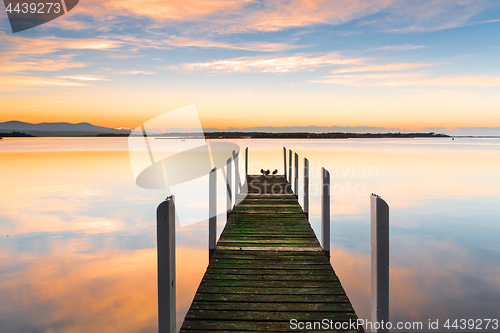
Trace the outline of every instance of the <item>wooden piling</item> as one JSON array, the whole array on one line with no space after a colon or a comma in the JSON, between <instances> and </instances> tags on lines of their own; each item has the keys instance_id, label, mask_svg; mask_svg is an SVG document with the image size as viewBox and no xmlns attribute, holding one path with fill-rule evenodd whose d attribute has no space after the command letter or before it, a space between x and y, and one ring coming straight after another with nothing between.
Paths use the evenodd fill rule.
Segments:
<instances>
[{"instance_id":1,"label":"wooden piling","mask_svg":"<svg viewBox=\"0 0 500 333\"><path fill-rule=\"evenodd\" d=\"M330 258L330 173L324 168L322 168L322 182L321 189L322 187L321 206L321 226L322 234L321 232L323 250L324 250L326 255Z\"/></svg>"},{"instance_id":2,"label":"wooden piling","mask_svg":"<svg viewBox=\"0 0 500 333\"><path fill-rule=\"evenodd\" d=\"M174 196L170 196L157 207L157 253L158 287L158 317L159 333L169 333L176 332L176 284L175 261L175 211Z\"/></svg>"},{"instance_id":3,"label":"wooden piling","mask_svg":"<svg viewBox=\"0 0 500 333\"><path fill-rule=\"evenodd\" d=\"M284 174L286 180L287 178L287 171L286 156L286 149L287 148L283 147L283 151L284 163Z\"/></svg>"},{"instance_id":4,"label":"wooden piling","mask_svg":"<svg viewBox=\"0 0 500 333\"><path fill-rule=\"evenodd\" d=\"M309 212L309 162L307 158L304 158L304 171L303 192L303 196L304 194L303 201L303 207L304 211L308 216Z\"/></svg>"},{"instance_id":5,"label":"wooden piling","mask_svg":"<svg viewBox=\"0 0 500 333\"><path fill-rule=\"evenodd\" d=\"M236 201L236 197L240 192L241 183L240 179L239 166L239 153L235 153L235 151L233 151L234 166L235 174L235 185L234 189L235 197L235 203Z\"/></svg>"},{"instance_id":6,"label":"wooden piling","mask_svg":"<svg viewBox=\"0 0 500 333\"><path fill-rule=\"evenodd\" d=\"M245 152L245 177L249 176L248 175L248 160L249 162L248 153L248 147L246 147Z\"/></svg>"},{"instance_id":7,"label":"wooden piling","mask_svg":"<svg viewBox=\"0 0 500 333\"><path fill-rule=\"evenodd\" d=\"M295 195L298 195L299 191L297 190L299 190L298 186L299 182L299 158L297 153L295 153L295 172L294 187L294 191Z\"/></svg>"},{"instance_id":8,"label":"wooden piling","mask_svg":"<svg viewBox=\"0 0 500 333\"><path fill-rule=\"evenodd\" d=\"M382 198L372 193L370 200L371 208L371 308L372 322L385 322L389 321L389 206ZM380 329L376 332L388 332L388 329Z\"/></svg>"},{"instance_id":9,"label":"wooden piling","mask_svg":"<svg viewBox=\"0 0 500 333\"><path fill-rule=\"evenodd\" d=\"M226 182L227 191L226 196L227 196L226 207L227 214L231 213L232 207L232 181L231 168L232 170L231 163L232 159L230 157L227 161L226 166L227 175L225 176L227 177Z\"/></svg>"},{"instance_id":10,"label":"wooden piling","mask_svg":"<svg viewBox=\"0 0 500 333\"><path fill-rule=\"evenodd\" d=\"M209 174L209 258L212 257L215 250L216 243L217 227L217 190L216 192L217 186L217 169L213 168Z\"/></svg>"}]
</instances>

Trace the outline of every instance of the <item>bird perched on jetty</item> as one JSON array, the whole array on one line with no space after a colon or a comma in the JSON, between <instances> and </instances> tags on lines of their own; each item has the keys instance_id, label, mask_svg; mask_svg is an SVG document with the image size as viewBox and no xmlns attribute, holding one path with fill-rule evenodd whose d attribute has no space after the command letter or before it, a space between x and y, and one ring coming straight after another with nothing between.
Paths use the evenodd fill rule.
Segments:
<instances>
[{"instance_id":1,"label":"bird perched on jetty","mask_svg":"<svg viewBox=\"0 0 500 333\"><path fill-rule=\"evenodd\" d=\"M260 171L264 176L265 172L262 168Z\"/></svg>"},{"instance_id":2,"label":"bird perched on jetty","mask_svg":"<svg viewBox=\"0 0 500 333\"><path fill-rule=\"evenodd\" d=\"M266 170L265 173L265 175L270 175L270 170Z\"/></svg>"},{"instance_id":3,"label":"bird perched on jetty","mask_svg":"<svg viewBox=\"0 0 500 333\"><path fill-rule=\"evenodd\" d=\"M278 170L276 169L271 173L274 175L276 175L278 172Z\"/></svg>"}]
</instances>

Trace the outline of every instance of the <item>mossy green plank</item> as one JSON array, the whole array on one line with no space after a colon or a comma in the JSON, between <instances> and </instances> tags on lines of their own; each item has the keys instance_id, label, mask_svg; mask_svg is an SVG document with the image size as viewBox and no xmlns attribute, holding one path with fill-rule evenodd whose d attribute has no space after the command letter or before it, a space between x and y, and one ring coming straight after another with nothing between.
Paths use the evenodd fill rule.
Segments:
<instances>
[{"instance_id":1,"label":"mossy green plank","mask_svg":"<svg viewBox=\"0 0 500 333\"><path fill-rule=\"evenodd\" d=\"M274 275L297 276L297 278L302 275L329 276L335 273L331 267L324 266L317 269L311 270L300 270L288 268L287 269L271 268L273 269L257 268L238 267L232 268L215 268L210 265L207 269L207 274L221 274L244 275L248 274L257 275Z\"/></svg>"},{"instance_id":2,"label":"mossy green plank","mask_svg":"<svg viewBox=\"0 0 500 333\"><path fill-rule=\"evenodd\" d=\"M275 287L277 288L271 287L267 288L263 287L228 287L210 286L200 285L197 292L200 293L213 293L217 294L222 293L251 294L257 295L262 294L271 295L269 294L278 295L299 295L310 294L312 293L318 295L341 295L346 294L342 287L332 286L328 288L297 288Z\"/></svg>"},{"instance_id":3,"label":"mossy green plank","mask_svg":"<svg viewBox=\"0 0 500 333\"><path fill-rule=\"evenodd\" d=\"M280 260L303 261L324 263L326 259L319 256L303 256L299 255L293 256L288 256L282 255L274 256L270 255L266 256L255 256L247 254L245 256L244 254L240 255L235 254L231 255L224 255L220 254L213 260L220 260L224 259L233 260L237 259L238 260L278 260L275 258L279 258Z\"/></svg>"},{"instance_id":4,"label":"mossy green plank","mask_svg":"<svg viewBox=\"0 0 500 333\"><path fill-rule=\"evenodd\" d=\"M295 281L322 281L337 282L338 278L333 274L324 276L310 275L302 275L295 277L290 277L288 274L284 275L280 275L276 274L272 275L260 274L211 274L205 276L206 279L213 280L235 280L244 281L242 280L259 281L261 280L266 281L288 281L286 282Z\"/></svg>"},{"instance_id":5,"label":"mossy green plank","mask_svg":"<svg viewBox=\"0 0 500 333\"><path fill-rule=\"evenodd\" d=\"M349 299L345 294L335 295L322 295L318 294L300 295L288 295L285 297L282 295L268 294L270 295L262 294L258 295L258 299L255 294L240 294L230 293L208 294L197 294L195 295L193 304L199 301L210 301L222 304L226 302L235 302L248 303L257 302L280 303L294 304L299 303L312 303L316 304L329 303L349 303Z\"/></svg>"},{"instance_id":6,"label":"mossy green plank","mask_svg":"<svg viewBox=\"0 0 500 333\"><path fill-rule=\"evenodd\" d=\"M204 320L208 319L217 320L247 320L263 322L288 321L292 318L302 321L320 321L326 318L327 319L337 321L341 321L356 320L357 318L355 314L351 312L322 312L318 311L302 312L267 311L243 310L239 311L227 310L216 310L194 309L190 309L186 315L186 319L197 319Z\"/></svg>"},{"instance_id":7,"label":"mossy green plank","mask_svg":"<svg viewBox=\"0 0 500 333\"><path fill-rule=\"evenodd\" d=\"M299 331L290 329L290 321L276 322L260 322L256 321L230 320L217 321L213 320L190 320L185 321L183 326L180 332L186 333L192 330L201 330L206 333L221 330L226 330L234 332L246 332L250 331L257 332L290 332ZM331 333L336 332L358 332L354 330L338 330L340 331L332 330L309 330L306 332L319 332L323 333L327 332Z\"/></svg>"},{"instance_id":8,"label":"mossy green plank","mask_svg":"<svg viewBox=\"0 0 500 333\"><path fill-rule=\"evenodd\" d=\"M203 286L220 287L248 287L271 288L328 288L335 284L338 288L341 285L338 285L338 281L274 281L257 280L259 279L253 281L249 280L213 280L205 279L199 284Z\"/></svg>"},{"instance_id":9,"label":"mossy green plank","mask_svg":"<svg viewBox=\"0 0 500 333\"><path fill-rule=\"evenodd\" d=\"M221 249L217 251L217 255L229 255L233 256L242 255L249 255L262 257L273 256L278 254L281 256L296 256L317 257L326 258L325 254L321 252L314 252L292 251L281 251L278 253L275 251L263 251L241 250L229 250Z\"/></svg>"},{"instance_id":10,"label":"mossy green plank","mask_svg":"<svg viewBox=\"0 0 500 333\"><path fill-rule=\"evenodd\" d=\"M247 310L254 311L269 311L292 312L308 312L312 311L331 312L352 312L353 309L350 303L282 303L278 302L274 303L265 302L220 302L198 301L193 303L191 309L202 310L224 310L243 311Z\"/></svg>"}]
</instances>

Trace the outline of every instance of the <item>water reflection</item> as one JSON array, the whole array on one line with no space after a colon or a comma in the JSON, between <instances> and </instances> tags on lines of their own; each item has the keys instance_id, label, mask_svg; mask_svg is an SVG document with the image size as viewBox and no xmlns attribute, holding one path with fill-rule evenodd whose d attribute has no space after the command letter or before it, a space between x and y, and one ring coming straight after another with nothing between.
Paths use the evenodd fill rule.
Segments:
<instances>
[{"instance_id":1,"label":"water reflection","mask_svg":"<svg viewBox=\"0 0 500 333\"><path fill-rule=\"evenodd\" d=\"M0 326L4 332L153 332L157 330L156 284L156 251L155 208L167 194L159 190L144 190L135 185L126 148L126 139L90 139L42 139L2 140L0 148L0 161L2 192L0 204ZM332 195L332 263L360 317L369 319L370 290L369 221L369 193L381 194L391 207L391 320L415 320L495 317L500 299L500 253L498 217L500 213L500 140L457 139L453 142L445 140L393 140L233 140L242 147L250 146L250 173L259 173L260 168L283 171L282 145L295 149L303 157L308 156L312 169L337 168L338 177L332 178L332 184L339 184L337 195ZM177 319L180 326L208 263L206 220L177 230L178 258ZM206 196L201 192L193 196L194 218L202 220L206 210ZM311 224L319 236L319 198L316 194L311 201ZM225 200L222 182L219 187L219 213L224 212ZM347 191L347 183L362 186L363 195ZM311 188L320 184L319 172L311 178ZM373 168L371 174L359 175L359 167ZM219 226L219 233L224 223L223 217Z\"/></svg>"}]
</instances>

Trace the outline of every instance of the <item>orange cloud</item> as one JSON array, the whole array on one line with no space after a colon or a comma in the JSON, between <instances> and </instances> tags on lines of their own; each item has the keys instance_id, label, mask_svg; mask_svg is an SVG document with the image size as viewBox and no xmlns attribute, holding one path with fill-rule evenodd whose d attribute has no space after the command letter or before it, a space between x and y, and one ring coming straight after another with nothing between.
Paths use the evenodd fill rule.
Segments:
<instances>
[{"instance_id":1,"label":"orange cloud","mask_svg":"<svg viewBox=\"0 0 500 333\"><path fill-rule=\"evenodd\" d=\"M337 1L319 0L293 0L289 1L277 1L269 3L265 8L259 11L250 12L244 19L245 26L241 26L240 30L249 30L272 31L279 30L290 27L304 26L321 23L335 25L347 22L353 19L376 13L388 7L395 0L346 1L348 0Z\"/></svg>"},{"instance_id":2,"label":"orange cloud","mask_svg":"<svg viewBox=\"0 0 500 333\"><path fill-rule=\"evenodd\" d=\"M336 1L320 0L297 0L257 2L253 1L230 1L205 0L185 1L179 0L169 1L110 0L80 3L78 13L105 18L107 23L113 20L119 21L125 16L132 17L136 16L154 19L152 26L161 27L168 25L175 27L186 22L190 24L180 26L182 31L205 32L224 34L253 31L276 31L294 27L300 27L321 24L337 25L356 19L365 18L378 13L384 13L383 17L367 20L360 24L376 26L380 30L397 31L430 31L465 25L478 13L487 9L489 5L472 0L464 0L457 3L444 0L432 0L428 6L422 6L419 0L368 0L362 1L340 0ZM71 29L81 29L84 23L76 20L75 24L61 23L62 26Z\"/></svg>"},{"instance_id":3,"label":"orange cloud","mask_svg":"<svg viewBox=\"0 0 500 333\"><path fill-rule=\"evenodd\" d=\"M35 55L37 56L45 54L52 53L62 50L81 50L85 49L90 50L106 50L119 48L122 46L122 42L116 40L95 38L85 39L58 38L56 37L34 38L24 38L10 35L0 34L0 42L2 45L4 50L0 56L8 56Z\"/></svg>"},{"instance_id":4,"label":"orange cloud","mask_svg":"<svg viewBox=\"0 0 500 333\"><path fill-rule=\"evenodd\" d=\"M103 3L107 10L118 14L129 13L150 17L159 20L186 20L203 17L213 13L225 11L232 11L240 8L245 5L246 1L225 1L203 0L185 1L181 0L167 1L151 1L146 3L140 0L110 0Z\"/></svg>"},{"instance_id":5,"label":"orange cloud","mask_svg":"<svg viewBox=\"0 0 500 333\"><path fill-rule=\"evenodd\" d=\"M57 71L70 68L76 68L87 67L86 63L73 60L74 55L69 54L43 59L28 58L27 60L13 61L4 54L0 59L3 59L0 65L0 72L7 73L25 73L35 71Z\"/></svg>"},{"instance_id":6,"label":"orange cloud","mask_svg":"<svg viewBox=\"0 0 500 333\"><path fill-rule=\"evenodd\" d=\"M95 3L87 5L84 11L92 15L133 15L146 16L163 23L170 21L194 21L199 20L194 29L198 31L203 30L216 31L220 33L230 33L246 31L274 31L290 27L303 26L320 23L335 24L343 23L352 19L376 13L386 8L397 0L340 1L312 0L272 1L258 7L253 1L225 1L205 0L188 2L179 0L173 1L157 1L145 3L138 0L111 0L102 2L102 6ZM208 18L210 18L210 24L206 24Z\"/></svg>"},{"instance_id":7,"label":"orange cloud","mask_svg":"<svg viewBox=\"0 0 500 333\"><path fill-rule=\"evenodd\" d=\"M86 84L67 81L66 80L46 78L41 77L29 76L16 76L12 75L10 76L0 76L0 91L7 91L18 90L21 88L33 88L37 87L60 86L86 86Z\"/></svg>"},{"instance_id":8,"label":"orange cloud","mask_svg":"<svg viewBox=\"0 0 500 333\"><path fill-rule=\"evenodd\" d=\"M62 55L53 55L54 52L73 50L108 50L122 47L122 42L116 40L95 38L87 39L76 39L49 37L43 38L28 38L8 36L2 33L0 38L3 48L0 54L0 72L16 74L28 74L32 72L48 71L53 72L73 68L81 68L89 65L84 62L74 60L75 55L67 53ZM57 78L46 78L35 76L30 76L2 75L0 78L0 91L17 91L23 89L36 87L59 86L83 86L87 84L68 81L65 79L84 81L106 80L105 78L91 75L69 76L61 76Z\"/></svg>"}]
</instances>

